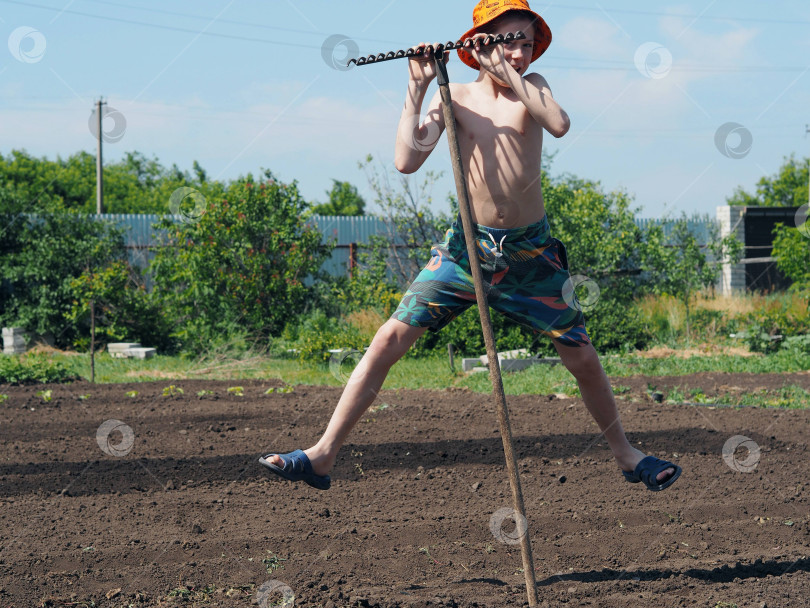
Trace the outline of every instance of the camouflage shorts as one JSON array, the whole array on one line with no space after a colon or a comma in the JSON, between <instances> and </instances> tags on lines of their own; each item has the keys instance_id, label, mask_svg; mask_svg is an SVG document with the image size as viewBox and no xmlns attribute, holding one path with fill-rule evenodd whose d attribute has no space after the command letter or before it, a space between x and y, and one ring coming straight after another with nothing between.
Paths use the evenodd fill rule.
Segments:
<instances>
[{"instance_id":1,"label":"camouflage shorts","mask_svg":"<svg viewBox=\"0 0 810 608\"><path fill-rule=\"evenodd\" d=\"M548 221L545 217L537 223L515 229L497 229L476 225L476 242L488 303L492 308L519 323L551 337L566 346L583 346L590 343L580 306L573 295L565 247L559 240L551 237ZM432 248L430 261L412 283L392 317L409 325L438 331L477 301L460 217L446 233L444 241Z\"/></svg>"}]
</instances>

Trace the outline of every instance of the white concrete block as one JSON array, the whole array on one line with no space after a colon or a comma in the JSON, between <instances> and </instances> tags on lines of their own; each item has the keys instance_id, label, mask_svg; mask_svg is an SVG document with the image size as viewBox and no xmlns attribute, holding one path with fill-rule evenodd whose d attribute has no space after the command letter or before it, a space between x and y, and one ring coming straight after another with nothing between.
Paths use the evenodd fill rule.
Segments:
<instances>
[{"instance_id":1,"label":"white concrete block","mask_svg":"<svg viewBox=\"0 0 810 608\"><path fill-rule=\"evenodd\" d=\"M107 345L107 349L110 354L117 353L123 353L132 348L142 347L140 343L110 343Z\"/></svg>"},{"instance_id":2,"label":"white concrete block","mask_svg":"<svg viewBox=\"0 0 810 608\"><path fill-rule=\"evenodd\" d=\"M127 350L126 353L129 357L139 359L147 359L151 358L156 355L156 349L147 347L135 347Z\"/></svg>"},{"instance_id":3,"label":"white concrete block","mask_svg":"<svg viewBox=\"0 0 810 608\"><path fill-rule=\"evenodd\" d=\"M2 328L3 348L3 353L12 355L25 353L27 349L27 334L23 328Z\"/></svg>"}]
</instances>

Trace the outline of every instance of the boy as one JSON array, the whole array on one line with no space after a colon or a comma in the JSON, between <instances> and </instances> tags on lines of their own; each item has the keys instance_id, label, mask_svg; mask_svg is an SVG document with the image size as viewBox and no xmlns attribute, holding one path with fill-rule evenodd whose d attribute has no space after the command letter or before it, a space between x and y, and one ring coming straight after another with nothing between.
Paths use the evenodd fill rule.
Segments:
<instances>
[{"instance_id":1,"label":"boy","mask_svg":"<svg viewBox=\"0 0 810 608\"><path fill-rule=\"evenodd\" d=\"M540 167L543 130L558 138L566 134L570 124L568 116L553 97L544 77L526 70L551 44L551 31L525 0L480 0L473 13L474 27L462 37L476 41L472 48L458 50L459 58L480 73L473 83L450 85L459 141L487 297L492 308L551 337L564 365L577 379L584 402L603 433L627 482L643 482L653 492L669 487L681 474L681 467L644 454L630 445L624 434L609 382L588 336L579 306L563 297L562 290L569 275L564 245L551 237L541 192ZM321 490L330 488L329 473L348 434L376 397L390 368L428 328L436 332L476 301L461 223L458 219L448 231L443 243L433 248L430 262L410 286L397 310L378 332L348 382L323 436L313 447L284 454L268 454L259 461L272 471L290 481L303 481ZM409 85L396 139L395 166L402 173L413 173L425 162L445 127L439 93L435 95L420 126L419 119L427 88L436 75L434 59L428 54L409 59ZM522 30L528 38L507 44L482 44L487 35L504 34Z\"/></svg>"}]
</instances>

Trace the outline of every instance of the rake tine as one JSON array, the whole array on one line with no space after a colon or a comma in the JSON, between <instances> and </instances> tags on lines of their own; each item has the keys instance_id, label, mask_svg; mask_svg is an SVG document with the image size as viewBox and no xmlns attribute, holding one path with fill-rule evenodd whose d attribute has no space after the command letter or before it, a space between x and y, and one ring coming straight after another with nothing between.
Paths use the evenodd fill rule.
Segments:
<instances>
[{"instance_id":1,"label":"rake tine","mask_svg":"<svg viewBox=\"0 0 810 608\"><path fill-rule=\"evenodd\" d=\"M415 49L411 48L369 55L365 57L353 58L348 60L347 67L353 64L359 66L396 59L405 58L421 55L427 51L430 55L437 56L452 50L473 48L475 42L471 39L449 41L443 44L420 46ZM514 33L500 34L496 36L487 35L481 43L485 46L506 43L527 38L524 32L519 31Z\"/></svg>"}]
</instances>

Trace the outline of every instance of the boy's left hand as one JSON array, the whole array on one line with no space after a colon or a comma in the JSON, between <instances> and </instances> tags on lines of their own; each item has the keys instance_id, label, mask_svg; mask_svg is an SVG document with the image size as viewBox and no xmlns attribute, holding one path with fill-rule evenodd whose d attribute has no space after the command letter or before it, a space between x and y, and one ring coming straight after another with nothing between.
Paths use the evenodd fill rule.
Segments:
<instances>
[{"instance_id":1,"label":"boy's left hand","mask_svg":"<svg viewBox=\"0 0 810 608\"><path fill-rule=\"evenodd\" d=\"M510 66L505 56L503 44L494 44L485 45L484 42L489 35L480 33L473 36L474 44L470 51L473 56L481 67L481 69L486 71L499 80L508 83L509 72Z\"/></svg>"}]
</instances>

